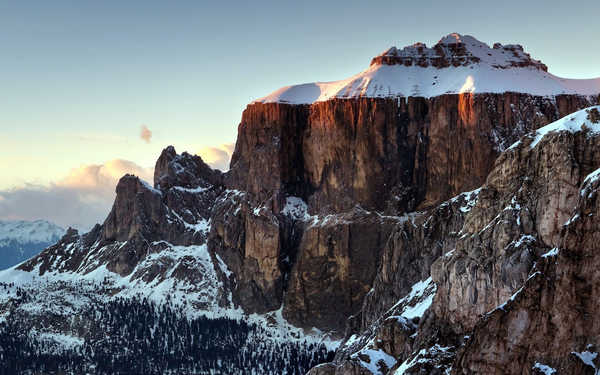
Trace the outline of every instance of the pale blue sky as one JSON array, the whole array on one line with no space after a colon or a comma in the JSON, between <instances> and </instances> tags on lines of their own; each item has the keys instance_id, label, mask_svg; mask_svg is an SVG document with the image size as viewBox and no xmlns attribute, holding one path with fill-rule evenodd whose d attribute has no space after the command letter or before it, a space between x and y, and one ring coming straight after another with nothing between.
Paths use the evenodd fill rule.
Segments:
<instances>
[{"instance_id":1,"label":"pale blue sky","mask_svg":"<svg viewBox=\"0 0 600 375\"><path fill-rule=\"evenodd\" d=\"M205 146L234 142L241 113L247 103L282 86L296 83L342 79L365 69L374 55L393 45L402 46L421 41L431 45L450 32L470 34L487 43L521 43L532 56L545 62L554 74L574 78L599 77L600 6L598 1L504 1L500 2L428 1L251 1L64 1L0 1L0 190L32 183L46 185L62 179L72 168L89 164L100 164L115 158L130 160L144 167L152 166L161 149L168 144L194 152ZM149 145L138 138L142 123L154 133Z\"/></svg>"}]
</instances>

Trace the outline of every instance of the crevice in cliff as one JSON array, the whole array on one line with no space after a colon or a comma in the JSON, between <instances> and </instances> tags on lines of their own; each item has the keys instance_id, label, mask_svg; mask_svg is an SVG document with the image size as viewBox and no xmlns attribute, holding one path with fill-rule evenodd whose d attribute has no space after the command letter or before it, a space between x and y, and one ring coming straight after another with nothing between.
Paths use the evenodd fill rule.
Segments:
<instances>
[{"instance_id":1,"label":"crevice in cliff","mask_svg":"<svg viewBox=\"0 0 600 375\"><path fill-rule=\"evenodd\" d=\"M284 296L288 288L290 276L293 267L296 262L298 251L303 233L302 222L290 218L285 216L279 216L279 223L280 249L278 257L278 265L282 275L282 300L284 300Z\"/></svg>"}]
</instances>

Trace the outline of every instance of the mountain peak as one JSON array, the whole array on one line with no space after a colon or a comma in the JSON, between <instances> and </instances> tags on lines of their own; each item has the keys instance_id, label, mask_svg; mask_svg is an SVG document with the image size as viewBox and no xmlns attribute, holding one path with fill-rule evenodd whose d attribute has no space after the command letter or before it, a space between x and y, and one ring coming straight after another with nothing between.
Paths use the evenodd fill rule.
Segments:
<instances>
[{"instance_id":1,"label":"mountain peak","mask_svg":"<svg viewBox=\"0 0 600 375\"><path fill-rule=\"evenodd\" d=\"M452 44L457 44L462 43L466 44L477 43L481 43L480 41L473 37L469 35L464 35L457 33L451 33L445 36L446 37L441 38L438 44L443 44L447 45Z\"/></svg>"},{"instance_id":2,"label":"mountain peak","mask_svg":"<svg viewBox=\"0 0 600 375\"><path fill-rule=\"evenodd\" d=\"M455 33L451 33L440 39L438 43L431 48L427 48L426 44L419 42L401 49L393 46L371 60L371 65L392 65L417 66L425 68L432 66L439 69L451 67L469 66L475 64L487 65L496 69L506 69L516 67L522 68L527 67L547 72L547 66L540 61L534 59L525 51L521 45L515 44L503 45L495 42L493 48L472 36Z\"/></svg>"},{"instance_id":3,"label":"mountain peak","mask_svg":"<svg viewBox=\"0 0 600 375\"><path fill-rule=\"evenodd\" d=\"M573 94L585 96L600 94L600 78L590 79L566 79L550 74L546 65L530 56L521 45L495 43L492 47L470 35L451 33L442 38L431 49L424 43L418 42L403 48L391 47L372 59L369 68L349 78L337 81L309 83L284 87L254 102L263 103L311 104L332 99L417 97L434 97L443 95L463 93L466 84L470 93L500 93L511 92L528 94L538 96L553 96L567 94Z\"/></svg>"}]
</instances>

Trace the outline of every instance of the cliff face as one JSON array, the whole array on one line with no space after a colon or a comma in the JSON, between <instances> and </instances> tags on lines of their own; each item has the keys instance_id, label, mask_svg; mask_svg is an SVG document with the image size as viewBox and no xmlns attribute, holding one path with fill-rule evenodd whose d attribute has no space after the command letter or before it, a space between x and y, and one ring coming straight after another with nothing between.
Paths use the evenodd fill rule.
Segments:
<instances>
[{"instance_id":1,"label":"cliff face","mask_svg":"<svg viewBox=\"0 0 600 375\"><path fill-rule=\"evenodd\" d=\"M596 317L598 309L598 265L598 223L596 217L600 213L598 199L599 179L591 178L584 181L574 212L574 219L568 222L561 232L562 237L560 246L540 260L530 278L505 308L492 311L486 319L477 324L474 330L474 339L468 343L457 359L457 372L462 374L483 373L497 374L506 373L522 373L522 369L530 370L532 374L541 373L534 365L538 363L568 374L595 374L599 364L597 360L599 329ZM491 356L491 352L499 352L503 355Z\"/></svg>"},{"instance_id":2,"label":"cliff face","mask_svg":"<svg viewBox=\"0 0 600 375\"><path fill-rule=\"evenodd\" d=\"M483 302L471 301L465 307L483 306L488 302L496 303L488 297L492 288L507 289L505 304L490 307L484 319L474 322L457 313L473 330L473 337L459 354L457 361L458 373L522 373L522 369L532 369L535 363L543 364L563 373L594 373L598 362L591 358L588 362L584 358L586 353L593 357L598 345L598 326L593 318L597 311L598 273L598 238L597 223L600 155L598 149L600 140L596 129L584 127L581 132L573 134L566 132L548 135L532 149L527 141L497 161L505 167L491 174L488 183L495 192L504 192L514 179L525 175L530 176L532 183L526 183L516 196L523 204L515 212L522 218L529 215L528 224L522 220L527 231L531 231L537 246L522 245L529 248L542 247L539 251L531 250L529 255L536 263L527 262L519 272L508 272L522 280L520 288L502 287L500 280L507 272L495 267L484 273L495 285L484 285L474 280L470 284L482 291ZM460 278L442 276L454 266L450 262L439 265L441 285L448 286ZM441 294L437 314L444 315L445 298L454 299L456 287L450 287L447 294ZM497 264L515 257L501 254L487 255L487 259L495 257ZM466 261L466 268L478 272ZM501 355L490 356L491 351L498 351ZM458 260L465 257L457 254Z\"/></svg>"},{"instance_id":3,"label":"cliff face","mask_svg":"<svg viewBox=\"0 0 600 375\"><path fill-rule=\"evenodd\" d=\"M213 247L237 276L234 295L240 304L251 311L267 311L283 304L285 317L299 326L342 330L344 323L339 317L357 313L378 272L382 252L394 227L403 220L404 213L436 206L444 200L482 185L499 153L524 134L589 104L587 97L561 96L551 99L511 93L447 95L428 99L424 98L334 100L306 105L292 105L277 103L253 103L245 110L238 132L238 143L225 181L228 188L239 190L244 195L223 204L212 220L218 224L210 235ZM290 199L301 202L301 215L290 215ZM416 280L409 276L398 293L405 292ZM428 275L428 261L415 275ZM384 275L389 275L388 267L396 267L384 261ZM439 256L439 249L432 254L432 260ZM335 301L335 311L330 306L329 301Z\"/></svg>"},{"instance_id":4,"label":"cliff face","mask_svg":"<svg viewBox=\"0 0 600 375\"><path fill-rule=\"evenodd\" d=\"M396 99L363 98L354 100L338 99L306 105L290 105L278 103L253 103L245 110L238 131L238 142L231 162L230 185L250 193L259 200L292 195L305 198L315 212L340 212L358 204L367 209L400 211L413 210L419 206L425 207L481 185L498 154L524 134L590 104L590 99L579 96L560 96L551 99L515 93L495 94L467 94L447 95L428 99L411 97ZM282 202L275 202L277 209Z\"/></svg>"},{"instance_id":5,"label":"cliff face","mask_svg":"<svg viewBox=\"0 0 600 375\"><path fill-rule=\"evenodd\" d=\"M499 156L483 186L476 191L463 194L419 215L410 226L399 226L386 247L372 293L365 297L361 322L352 327L352 332L361 333L351 336L338 352L334 363L320 368L321 373L331 374L359 373L371 365L379 369L374 373L391 374L400 369L406 373L507 374L542 373L545 368L569 374L594 372L597 335L594 325L585 323L593 315L597 277L593 254L596 244L595 217L600 159L598 148L600 125L592 110L578 112L523 138ZM432 274L428 281L436 290L418 287L429 274L429 266ZM419 307L425 307L417 318L413 311ZM408 279L416 282L412 287L407 286Z\"/></svg>"}]
</instances>

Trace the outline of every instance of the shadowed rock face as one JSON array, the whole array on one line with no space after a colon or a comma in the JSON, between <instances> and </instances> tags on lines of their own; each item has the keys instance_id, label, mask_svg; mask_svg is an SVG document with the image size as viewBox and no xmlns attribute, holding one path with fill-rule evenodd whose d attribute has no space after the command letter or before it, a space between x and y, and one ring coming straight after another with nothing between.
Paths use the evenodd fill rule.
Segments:
<instances>
[{"instance_id":1,"label":"shadowed rock face","mask_svg":"<svg viewBox=\"0 0 600 375\"><path fill-rule=\"evenodd\" d=\"M504 167L491 175L488 184L497 185L502 180L502 186L510 186L511 177L525 174L545 187L539 186L528 194L534 206L527 206L532 217L531 228L544 248L545 256L536 260L536 266L528 270L516 271L515 267L510 267L523 279L528 279L516 293L514 286L509 293L515 295L501 308L489 307L490 313L482 320L465 319L463 314L455 314L473 328L473 336L457 359L457 373L521 374L524 369L531 369L535 363L543 363L562 373L576 374L595 373L593 367L598 365L597 360L587 366L575 353L598 352L600 328L593 316L597 315L599 287L598 224L597 217L599 210L598 192L600 180L585 177L600 166L599 137L583 132L575 134L563 133L550 135L531 152L526 145L500 159L498 163ZM442 285L451 285L456 277L443 278ZM444 301L440 299L437 314L444 314ZM488 277L501 277L500 271L493 268ZM484 305L483 301L464 305L463 311L475 305ZM507 255L497 254L497 264L505 260ZM456 288L450 287L447 295L452 300ZM443 264L441 270L452 269L451 265ZM479 282L474 281L475 288L484 289ZM467 260L467 269L474 269ZM490 291L482 292L484 298Z\"/></svg>"},{"instance_id":2,"label":"shadowed rock face","mask_svg":"<svg viewBox=\"0 0 600 375\"><path fill-rule=\"evenodd\" d=\"M162 190L166 190L174 186L186 188L208 187L212 185L218 186L222 184L222 174L217 170L213 170L196 155L191 155L184 151L181 155L177 154L173 146L169 146L163 150L155 165L154 174L154 187Z\"/></svg>"},{"instance_id":3,"label":"shadowed rock face","mask_svg":"<svg viewBox=\"0 0 600 375\"><path fill-rule=\"evenodd\" d=\"M268 104L252 103L244 112L238 132L238 140L231 164L228 184L250 193L259 201L287 194L306 198L312 210L319 212L337 212L351 209L356 203L365 209L405 211L434 205L461 192L471 190L481 185L499 153L525 133L590 104L586 98L574 96L560 96L553 100L521 94L473 94L446 95L429 99L422 98L334 100L307 105Z\"/></svg>"},{"instance_id":4,"label":"shadowed rock face","mask_svg":"<svg viewBox=\"0 0 600 375\"><path fill-rule=\"evenodd\" d=\"M596 373L597 359L587 364L581 359L598 352L598 330L592 318L597 310L598 269L594 255L598 246L597 226L600 155L598 132L583 125L580 131L560 131L549 133L542 138L527 136L497 159L484 185L476 192L464 194L415 217L411 224L398 227L388 241L373 290L364 300L361 323L350 329L361 334L339 349L334 362L326 368L332 374L347 374L349 367L361 368L358 354L370 350L391 355L396 361L392 368L381 373L392 374L399 367L411 373L439 373L468 374L539 374L547 366L561 373L575 374ZM406 279L419 280L427 275L427 259L432 259L431 276L436 288L429 310L413 325L395 317L405 310L393 304L408 294ZM425 263L422 269L425 275L414 275L419 262ZM406 278L390 274L390 269L407 276ZM567 116L566 120L573 126L581 125ZM412 249L420 249L421 255L413 256ZM415 257L417 266L407 261ZM470 203L461 202L468 194Z\"/></svg>"},{"instance_id":5,"label":"shadowed rock face","mask_svg":"<svg viewBox=\"0 0 600 375\"><path fill-rule=\"evenodd\" d=\"M232 158L229 172L226 178L228 186L247 192L258 202L273 200L274 208L278 210L281 198L286 194L304 197L309 194L304 178L304 162L302 158L302 137L305 129L308 112L308 106L301 105L297 106L273 103L268 105L249 105L243 113L241 122L238 128L238 138Z\"/></svg>"},{"instance_id":6,"label":"shadowed rock face","mask_svg":"<svg viewBox=\"0 0 600 375\"><path fill-rule=\"evenodd\" d=\"M128 240L138 233L144 230L155 235L159 235L154 228L159 226L161 221L165 220L166 212L162 204L162 193L148 186L138 178L132 175L127 175L121 178L116 188L117 195L112 209L104 224L103 233L105 239L109 240L124 241Z\"/></svg>"},{"instance_id":7,"label":"shadowed rock face","mask_svg":"<svg viewBox=\"0 0 600 375\"><path fill-rule=\"evenodd\" d=\"M166 244L177 246L201 245L207 242L207 234L204 229L210 218L215 200L223 190L221 172L213 170L202 161L200 157L187 154L177 155L173 147L168 147L162 153L156 164L155 173L155 188L133 175L126 175L119 180L116 189L116 197L112 209L102 225L97 225L88 233L81 236L75 231L69 231L59 243L49 248L40 255L21 265L21 269L30 271L40 264L40 274L57 269L63 272L90 272L102 265L106 265L107 269L122 276L129 276L139 263L151 253L164 250ZM66 251L82 244L88 253Z\"/></svg>"},{"instance_id":8,"label":"shadowed rock face","mask_svg":"<svg viewBox=\"0 0 600 375\"><path fill-rule=\"evenodd\" d=\"M300 326L342 331L345 323L338 316L349 316L360 311L363 299L372 286L376 275L385 274L382 290L399 278L391 275L395 272L404 275L410 259L418 259L418 265L386 301L391 301L417 281L429 274L429 266L453 241L432 251L429 260L421 261L420 252L403 258L404 266L387 263L393 253L404 254L401 247L416 248L388 238L404 213L436 206L441 202L462 192L472 190L482 185L500 153L524 134L589 104L588 99L575 96L562 96L550 99L520 93L447 95L428 99L420 98L331 100L310 105L266 104L250 104L244 112L238 131L238 141L225 182L227 187L244 193L237 201L224 203L213 216L212 247L236 274L234 298L249 311L266 311L279 308L283 302L285 318ZM306 202L305 218L293 218L285 214L286 200L291 195ZM460 220L434 233L414 234L433 245L439 239L452 238L447 232L460 226ZM384 269L380 273L382 249L386 249ZM367 314L372 320L377 312L384 308L384 304ZM396 217L392 220L381 220L377 215Z\"/></svg>"},{"instance_id":9,"label":"shadowed rock face","mask_svg":"<svg viewBox=\"0 0 600 375\"><path fill-rule=\"evenodd\" d=\"M363 298L370 289L378 267L381 250L384 246L392 229L401 219L396 217L385 217L357 209L343 214L324 218L322 222L310 223L304 226L295 261L290 270L288 287L284 299L284 316L291 321L303 326L330 327L337 330L340 335L344 323L339 320L340 315L347 317L357 312L361 307Z\"/></svg>"}]
</instances>

